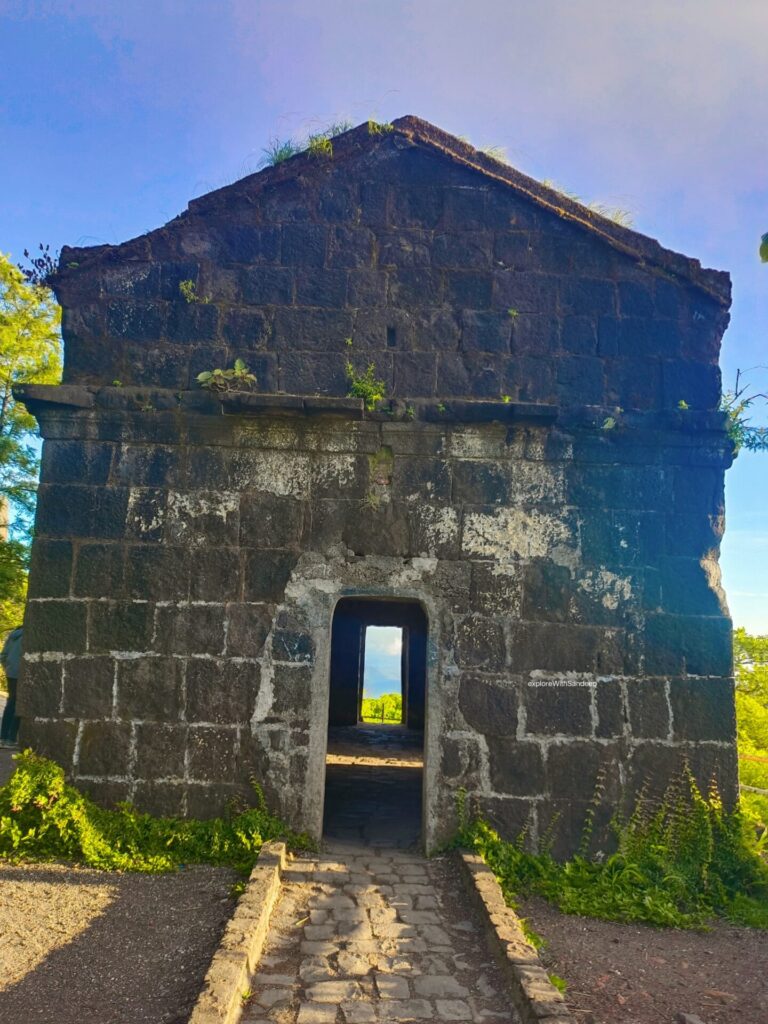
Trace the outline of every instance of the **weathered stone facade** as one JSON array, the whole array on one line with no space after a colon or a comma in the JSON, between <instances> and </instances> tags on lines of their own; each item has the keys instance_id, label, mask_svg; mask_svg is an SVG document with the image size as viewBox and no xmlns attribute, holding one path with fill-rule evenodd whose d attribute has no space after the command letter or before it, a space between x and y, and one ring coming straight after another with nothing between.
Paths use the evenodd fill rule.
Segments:
<instances>
[{"instance_id":1,"label":"weathered stone facade","mask_svg":"<svg viewBox=\"0 0 768 1024\"><path fill-rule=\"evenodd\" d=\"M430 847L452 831L456 790L463 786L506 833L551 831L559 853L573 848L601 766L606 772L600 821L647 779L661 786L687 756L703 783L715 774L729 799L736 785L729 622L718 582L717 554L723 523L723 475L731 453L719 412L718 350L729 306L729 279L602 218L416 119L404 117L389 131L354 130L335 140L332 159L300 156L191 203L189 211L156 232L120 246L64 251L56 288L64 309L65 384L25 391L45 438L21 687L22 740L61 761L75 780L105 802L127 798L162 813L213 814L255 776L288 820L317 834L321 828L332 618L343 596L418 602L426 614L425 838ZM216 397L194 387L195 374L238 358L257 374L256 394ZM373 413L347 396L346 361L361 371L373 361L391 396ZM193 281L195 302L180 295L180 282Z\"/></svg>"}]
</instances>

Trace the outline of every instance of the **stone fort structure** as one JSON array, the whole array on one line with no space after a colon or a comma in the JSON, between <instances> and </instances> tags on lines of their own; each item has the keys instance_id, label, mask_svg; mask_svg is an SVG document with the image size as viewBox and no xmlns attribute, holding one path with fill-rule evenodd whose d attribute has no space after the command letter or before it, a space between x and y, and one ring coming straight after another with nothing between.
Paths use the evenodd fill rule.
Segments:
<instances>
[{"instance_id":1,"label":"stone fort structure","mask_svg":"<svg viewBox=\"0 0 768 1024\"><path fill-rule=\"evenodd\" d=\"M252 776L290 824L321 833L327 724L358 721L364 627L387 623L405 628L404 685L407 722L424 730L424 840L430 848L453 832L460 787L505 834L552 835L557 853L573 849L600 776L598 828L646 782L660 788L679 768L683 754L704 786L714 776L728 800L737 787L729 623L716 562L723 525L723 475L732 455L719 406L718 354L730 302L729 278L602 217L414 116L387 126L363 125L332 140L332 153L305 153L199 198L170 224L121 245L64 250L54 285L64 311L65 369L63 385L23 390L45 440L26 624L26 659L20 686L21 740L63 764L72 779L104 804L128 798L156 814L219 814L232 796L248 798ZM239 357L257 377L255 387L216 394L198 387L197 373L232 366ZM373 364L387 395L373 410L351 396L347 364L360 376Z\"/></svg>"}]
</instances>

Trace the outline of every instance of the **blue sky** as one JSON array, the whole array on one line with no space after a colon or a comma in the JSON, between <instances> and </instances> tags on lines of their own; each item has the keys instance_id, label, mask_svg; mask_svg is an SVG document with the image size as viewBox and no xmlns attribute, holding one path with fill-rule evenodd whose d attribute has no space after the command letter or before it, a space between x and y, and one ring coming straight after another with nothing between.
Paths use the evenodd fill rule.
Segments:
<instances>
[{"instance_id":1,"label":"blue sky","mask_svg":"<svg viewBox=\"0 0 768 1024\"><path fill-rule=\"evenodd\" d=\"M503 146L511 163L535 177L548 178L584 197L629 209L637 229L734 277L734 306L721 360L727 385L737 369L768 363L768 269L757 261L758 237L768 229L768 77L765 72L768 7L764 0L645 0L474 0L323 0L0 0L0 249L18 257L25 246L118 242L156 227L181 211L189 199L255 170L269 138L299 133L341 118L387 120L412 112L481 146ZM728 523L721 562L735 623L768 633L768 458L743 454L727 477Z\"/></svg>"},{"instance_id":2,"label":"blue sky","mask_svg":"<svg viewBox=\"0 0 768 1024\"><path fill-rule=\"evenodd\" d=\"M398 627L373 627L366 628L364 672L364 697L375 697L385 693L400 693L402 687L401 664L402 640L402 629Z\"/></svg>"}]
</instances>

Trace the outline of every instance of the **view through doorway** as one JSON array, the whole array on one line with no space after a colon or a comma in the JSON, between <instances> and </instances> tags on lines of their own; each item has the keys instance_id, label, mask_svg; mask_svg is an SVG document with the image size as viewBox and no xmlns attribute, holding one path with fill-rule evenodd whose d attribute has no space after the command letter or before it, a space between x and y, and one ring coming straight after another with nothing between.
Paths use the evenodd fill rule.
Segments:
<instances>
[{"instance_id":1,"label":"view through doorway","mask_svg":"<svg viewBox=\"0 0 768 1024\"><path fill-rule=\"evenodd\" d=\"M328 750L326 768L324 835L355 844L409 848L418 846L421 833L426 670L427 619L419 603L411 601L359 599L344 599L338 603L333 619L331 653Z\"/></svg>"}]
</instances>

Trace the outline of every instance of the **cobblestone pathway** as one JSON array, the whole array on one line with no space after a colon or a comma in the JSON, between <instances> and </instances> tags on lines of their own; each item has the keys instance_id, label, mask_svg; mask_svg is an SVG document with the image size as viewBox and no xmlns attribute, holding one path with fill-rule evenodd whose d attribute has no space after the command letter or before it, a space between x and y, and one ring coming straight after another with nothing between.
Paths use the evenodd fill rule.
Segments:
<instances>
[{"instance_id":1,"label":"cobblestone pathway","mask_svg":"<svg viewBox=\"0 0 768 1024\"><path fill-rule=\"evenodd\" d=\"M288 868L283 894L273 916L270 939L252 987L253 995L243 1016L243 1024L362 1024L366 1022L465 1021L492 1024L518 1021L506 998L503 980L488 952L481 926L463 890L456 865L448 857L430 859L397 850L378 852L331 843L320 860L296 859Z\"/></svg>"},{"instance_id":2,"label":"cobblestone pathway","mask_svg":"<svg viewBox=\"0 0 768 1024\"><path fill-rule=\"evenodd\" d=\"M425 858L418 852L420 821L421 737L407 730L360 727L331 730L328 754L324 853L319 857L295 858L286 870L282 895L271 920L270 937L243 1018L243 1024L364 1024L368 1022L463 1021L491 1024L518 1023L499 970L489 953L481 924L463 886L456 863L449 857Z\"/></svg>"}]
</instances>

